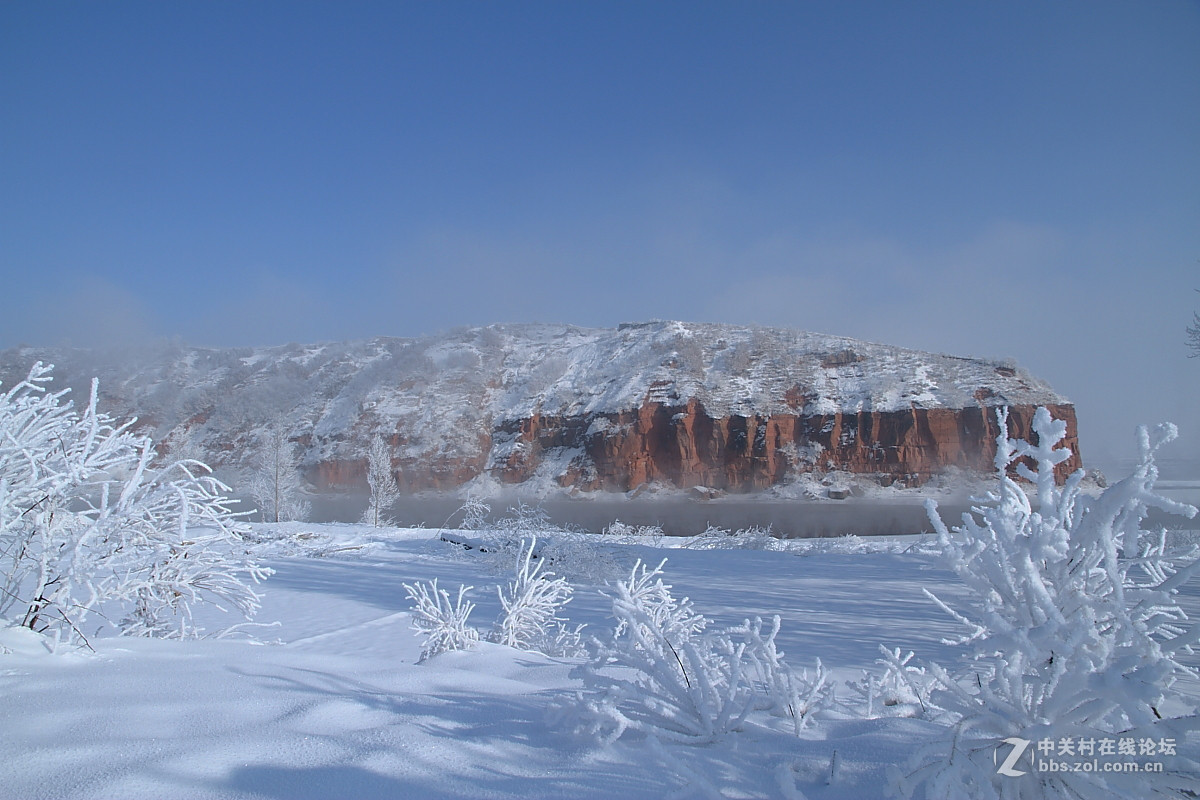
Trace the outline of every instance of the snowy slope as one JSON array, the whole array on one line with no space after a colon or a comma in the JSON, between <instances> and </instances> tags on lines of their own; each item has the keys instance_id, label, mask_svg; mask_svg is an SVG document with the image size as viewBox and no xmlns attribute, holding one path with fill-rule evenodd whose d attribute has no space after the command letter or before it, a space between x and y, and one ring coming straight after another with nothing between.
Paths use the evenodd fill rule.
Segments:
<instances>
[{"instance_id":1,"label":"snowy slope","mask_svg":"<svg viewBox=\"0 0 1200 800\"><path fill-rule=\"evenodd\" d=\"M1066 403L1045 383L1012 363L954 357L794 330L676 322L654 322L591 330L567 325L495 325L417 339L378 338L365 341L220 350L171 344L134 353L103 353L75 350L20 348L0 353L0 381L11 387L36 359L56 364L58 378L84 395L91 375L99 375L105 408L117 417L139 416L156 440L178 451L192 446L217 465L241 465L248 446L265 426L280 421L304 447L307 465L360 459L373 432L400 436L396 456L454 468L462 463L485 463L495 430L535 415L569 417L637 409L650 400L676 406L697 399L711 416L798 414Z\"/></svg>"}]
</instances>

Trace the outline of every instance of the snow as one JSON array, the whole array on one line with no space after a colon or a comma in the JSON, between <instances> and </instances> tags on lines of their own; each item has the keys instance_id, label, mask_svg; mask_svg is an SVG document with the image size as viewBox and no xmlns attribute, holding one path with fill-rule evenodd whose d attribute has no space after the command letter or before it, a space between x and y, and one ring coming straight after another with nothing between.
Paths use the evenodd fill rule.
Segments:
<instances>
[{"instance_id":1,"label":"snow","mask_svg":"<svg viewBox=\"0 0 1200 800\"><path fill-rule=\"evenodd\" d=\"M712 784L727 797L781 798L780 772L807 798L883 797L887 766L908 760L917 742L932 735L933 723L911 719L854 719L844 714L817 716L799 737L767 716L751 716L747 727L704 747L664 744L660 753L634 733L605 746L573 735L562 711L583 684L569 675L580 659L553 658L485 642L420 663L421 639L413 629L403 584L437 578L445 589L474 585L472 623L483 629L501 613L495 588L511 576L494 573L494 563L439 540L439 531L293 523L255 526L258 557L277 572L264 586L260 621L279 625L255 630L263 645L244 640L169 641L93 636L94 655L83 650L51 655L39 637L24 629L0 628L0 797L26 800L102 798L533 798L661 798L686 785ZM948 602L963 602L962 586L915 540L849 540L841 553L835 540L782 543L786 550L694 550L683 539L626 537L603 545L622 568L667 557L666 578L717 626L733 626L752 616L782 616L778 645L794 668L810 667L818 656L842 687L876 662L880 643L950 664L960 651L941 642L958 630L921 592L931 586ZM577 584L574 599L560 614L593 636L612 629L611 607L596 585ZM828 775L835 750L838 763L832 784Z\"/></svg>"},{"instance_id":2,"label":"snow","mask_svg":"<svg viewBox=\"0 0 1200 800\"><path fill-rule=\"evenodd\" d=\"M94 653L50 654L35 635L24 629L0 629L0 697L0 798L124 798L662 797L679 783L640 742L622 740L605 747L590 746L553 722L555 704L582 686L567 675L579 660L557 659L483 642L470 651L446 653L418 666L422 642L412 629L402 583L438 578L442 586L476 585L474 623L483 627L500 611L494 587L505 579L437 538L437 531L289 523L257 526L264 562L278 571L265 585L260 621L280 624L257 632L267 645L232 640L171 641L93 636ZM661 550L637 544L614 546L625 561L668 555L667 573L676 589L718 624L736 624L749 615L782 614L781 649L799 664L819 652L828 665L865 668L876 658L874 639L936 655L951 627L920 595L920 585L944 578L913 555L794 555L780 552ZM839 731L846 784L881 778L883 765L905 753L907 720L885 729L875 723L818 721L805 741L760 727L705 753L667 748L736 796L772 797L775 763L797 758L815 775L830 752L823 738ZM596 586L581 586L562 615L598 633L612 622ZM810 798L825 796L801 784Z\"/></svg>"}]
</instances>

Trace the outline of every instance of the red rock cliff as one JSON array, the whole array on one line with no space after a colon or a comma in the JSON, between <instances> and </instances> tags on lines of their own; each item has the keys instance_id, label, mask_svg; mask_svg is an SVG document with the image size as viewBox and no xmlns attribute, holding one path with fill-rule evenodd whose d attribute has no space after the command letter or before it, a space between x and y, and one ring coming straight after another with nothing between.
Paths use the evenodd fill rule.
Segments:
<instances>
[{"instance_id":1,"label":"red rock cliff","mask_svg":"<svg viewBox=\"0 0 1200 800\"><path fill-rule=\"evenodd\" d=\"M705 486L739 493L765 489L798 472L837 470L875 476L886 484L898 479L917 486L948 466L984 472L992 470L998 426L993 407L911 409L907 411L843 413L824 415L710 416L698 401L692 400L682 407L649 401L636 410L584 418L532 417L509 426L520 442L513 457L492 467L492 473L506 484L527 481L539 464L543 453L555 448L577 448L582 451L559 477L560 486L592 490L627 491L644 483L657 482L681 488ZM1060 479L1081 466L1074 407L1066 403L1048 407L1054 417L1067 422L1067 434L1062 444L1072 450L1072 458L1058 468ZM1017 406L1009 408L1009 436L1016 438L1035 438L1029 429L1035 407Z\"/></svg>"}]
</instances>

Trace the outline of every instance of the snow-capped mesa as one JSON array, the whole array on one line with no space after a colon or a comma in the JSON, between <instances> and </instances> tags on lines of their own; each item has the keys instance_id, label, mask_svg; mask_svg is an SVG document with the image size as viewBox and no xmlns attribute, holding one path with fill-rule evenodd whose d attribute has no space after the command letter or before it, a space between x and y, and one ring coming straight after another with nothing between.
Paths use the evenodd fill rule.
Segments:
<instances>
[{"instance_id":1,"label":"snow-capped mesa","mask_svg":"<svg viewBox=\"0 0 1200 800\"><path fill-rule=\"evenodd\" d=\"M393 468L401 491L441 490L485 495L512 488L540 495L556 492L628 492L667 487L712 493L773 491L834 473L851 473L884 485L918 486L949 470L987 471L995 454L995 407L1010 407L1009 425L1016 436L1026 434L1035 407L1046 406L1068 426L1065 442L1078 453L1074 409L1066 399L1014 363L935 354L834 336L776 328L657 321L600 329L544 324L497 325L463 329L436 336L258 348L210 349L171 344L134 355L23 347L0 353L0 380L11 386L38 360L55 364L56 381L81 387L98 374L103 402L118 417L135 416L167 453L199 456L215 467L244 468L271 432L281 430L295 446L305 476L314 490L366 488L368 450L377 436L390 448ZM1080 466L1077 455L1062 473Z\"/></svg>"}]
</instances>

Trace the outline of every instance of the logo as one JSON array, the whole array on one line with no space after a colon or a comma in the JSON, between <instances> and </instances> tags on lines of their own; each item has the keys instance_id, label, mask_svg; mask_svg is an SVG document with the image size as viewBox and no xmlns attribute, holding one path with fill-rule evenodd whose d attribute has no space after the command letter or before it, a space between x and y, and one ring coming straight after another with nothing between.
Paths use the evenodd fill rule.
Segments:
<instances>
[{"instance_id":1,"label":"logo","mask_svg":"<svg viewBox=\"0 0 1200 800\"><path fill-rule=\"evenodd\" d=\"M1027 771L1015 769L1015 765L1031 744L1030 740L1015 737L1011 737L1003 740L993 753L993 761L998 764L997 771L1000 775L1011 777L1019 777L1025 775ZM1004 744L1010 745L1011 749L1003 762L999 764L1000 751Z\"/></svg>"}]
</instances>

